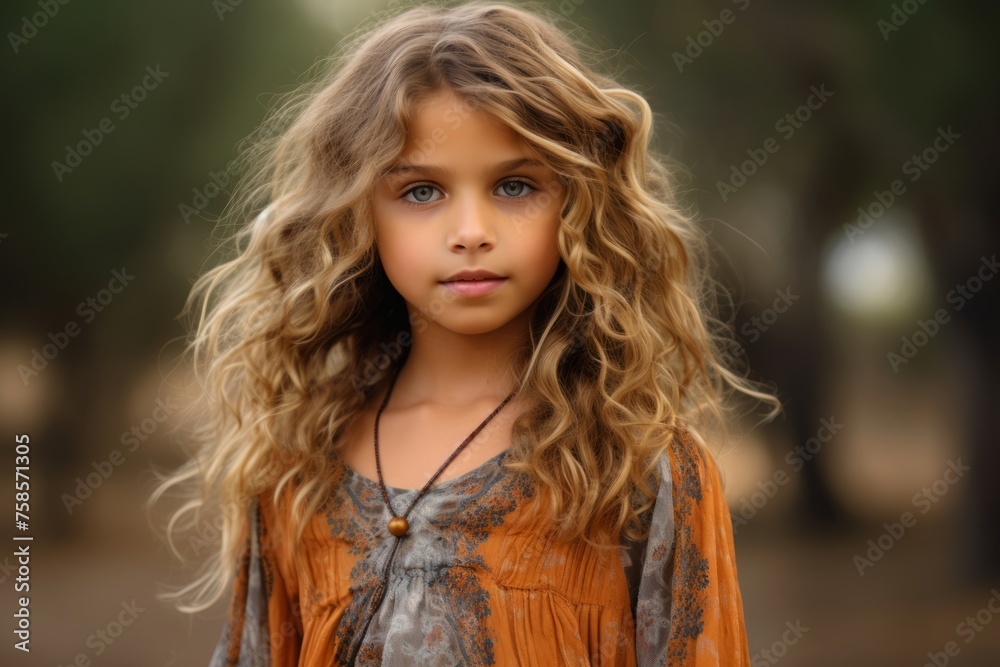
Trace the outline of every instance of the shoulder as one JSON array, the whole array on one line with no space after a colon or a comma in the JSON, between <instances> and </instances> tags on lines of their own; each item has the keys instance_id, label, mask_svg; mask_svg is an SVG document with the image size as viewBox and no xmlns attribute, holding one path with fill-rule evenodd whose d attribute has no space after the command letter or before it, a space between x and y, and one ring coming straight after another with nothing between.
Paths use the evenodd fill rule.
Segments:
<instances>
[{"instance_id":1,"label":"shoulder","mask_svg":"<svg viewBox=\"0 0 1000 667\"><path fill-rule=\"evenodd\" d=\"M658 485L658 493L662 496L665 492L668 496L687 502L700 502L707 491L721 489L721 480L717 463L714 456L703 443L702 438L689 429L678 427L671 434L666 444L656 456L654 485Z\"/></svg>"},{"instance_id":2,"label":"shoulder","mask_svg":"<svg viewBox=\"0 0 1000 667\"><path fill-rule=\"evenodd\" d=\"M669 441L658 457L656 466L658 482L653 486L656 496L651 507L642 518L642 527L651 531L648 539L661 545L660 552L667 554L673 550L669 546L679 540L698 538L701 533L714 530L728 515L717 466L714 457L696 434L689 430L679 428L672 433Z\"/></svg>"},{"instance_id":3,"label":"shoulder","mask_svg":"<svg viewBox=\"0 0 1000 667\"><path fill-rule=\"evenodd\" d=\"M674 433L668 446L661 459L661 470L668 467L672 489L675 502L698 503L702 501L707 492L721 492L721 484L717 465L713 455L709 452L699 436L687 429L679 428Z\"/></svg>"},{"instance_id":4,"label":"shoulder","mask_svg":"<svg viewBox=\"0 0 1000 667\"><path fill-rule=\"evenodd\" d=\"M707 664L750 665L737 573L730 515L723 496L715 458L695 433L680 430L675 433L659 460L660 469L663 473L648 542L642 555L641 570L633 574L636 590L637 651L649 659L648 664Z\"/></svg>"},{"instance_id":5,"label":"shoulder","mask_svg":"<svg viewBox=\"0 0 1000 667\"><path fill-rule=\"evenodd\" d=\"M290 495L286 492L277 495L272 488L255 496L251 504L250 513L250 520L262 548L274 556L283 560L288 551L289 538L292 528L289 519Z\"/></svg>"},{"instance_id":6,"label":"shoulder","mask_svg":"<svg viewBox=\"0 0 1000 667\"><path fill-rule=\"evenodd\" d=\"M663 547L662 551L675 540L675 534L702 521L699 514L716 513L719 500L722 496L720 480L714 458L695 433L685 428L676 428L670 435L668 441L656 456L653 468L655 472L647 481L656 496L648 499L653 503L639 516L639 529L645 534L649 530L647 542L659 541Z\"/></svg>"},{"instance_id":7,"label":"shoulder","mask_svg":"<svg viewBox=\"0 0 1000 667\"><path fill-rule=\"evenodd\" d=\"M271 568L276 569L276 573L287 583L296 582L296 556L298 549L295 541L296 529L290 509L292 494L288 489L277 495L272 489L259 494L255 497L251 511L251 523L255 525L255 531L260 552L269 570L268 577L272 575Z\"/></svg>"}]
</instances>

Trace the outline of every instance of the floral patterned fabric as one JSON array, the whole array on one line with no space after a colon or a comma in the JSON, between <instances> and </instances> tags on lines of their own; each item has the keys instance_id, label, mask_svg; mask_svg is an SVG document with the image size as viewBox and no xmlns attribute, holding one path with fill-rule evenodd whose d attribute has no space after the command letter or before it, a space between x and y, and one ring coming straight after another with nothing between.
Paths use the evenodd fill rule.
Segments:
<instances>
[{"instance_id":1,"label":"floral patterned fabric","mask_svg":"<svg viewBox=\"0 0 1000 667\"><path fill-rule=\"evenodd\" d=\"M296 568L283 530L286 526L268 502L255 503L251 531L235 578L228 613L209 667L271 667L353 665L487 666L750 666L750 660L736 568L731 519L713 459L688 436L680 434L659 460L659 488L655 506L647 513L651 534L644 542L625 541L620 552L600 552L582 542L568 544L552 540L549 531L521 510L534 491L527 475L504 469L505 451L470 472L432 487L411 510L409 532L399 540L387 532L388 515L376 482L345 468L343 481L305 529L301 568ZM395 509L407 508L417 490L387 488Z\"/></svg>"}]
</instances>

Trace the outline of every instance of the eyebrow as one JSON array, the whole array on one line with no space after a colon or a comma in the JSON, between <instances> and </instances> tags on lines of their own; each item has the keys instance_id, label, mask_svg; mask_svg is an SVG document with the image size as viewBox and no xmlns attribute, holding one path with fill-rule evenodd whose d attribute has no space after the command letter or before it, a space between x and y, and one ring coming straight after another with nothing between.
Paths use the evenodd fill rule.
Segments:
<instances>
[{"instance_id":1,"label":"eyebrow","mask_svg":"<svg viewBox=\"0 0 1000 667\"><path fill-rule=\"evenodd\" d=\"M383 173L383 177L391 177L409 174L438 175L447 175L451 172L443 167L436 165L419 165L403 163L398 163ZM492 174L498 173L528 166L533 167L545 167L542 162L534 158L522 157L506 161L491 164L486 167L486 172Z\"/></svg>"}]
</instances>

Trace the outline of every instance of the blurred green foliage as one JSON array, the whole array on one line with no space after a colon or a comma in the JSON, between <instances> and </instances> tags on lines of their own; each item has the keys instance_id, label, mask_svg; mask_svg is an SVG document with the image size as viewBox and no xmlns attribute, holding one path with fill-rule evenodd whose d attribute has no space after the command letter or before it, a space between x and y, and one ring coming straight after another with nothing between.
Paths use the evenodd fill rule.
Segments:
<instances>
[{"instance_id":1,"label":"blurred green foliage","mask_svg":"<svg viewBox=\"0 0 1000 667\"><path fill-rule=\"evenodd\" d=\"M226 196L212 198L205 218L185 222L178 210L236 155L237 143L258 125L274 95L290 91L314 62L332 50L350 21L387 7L385 2L241 2L220 13L220 0L145 3L105 0L51 5L58 10L27 39L45 1L6 3L0 12L8 43L2 59L5 97L1 119L13 159L6 166L7 207L0 220L2 269L7 292L3 325L40 331L64 323L79 300L99 287L110 269L124 265L137 274L143 297L129 304L127 343L136 349L162 342L193 278L203 269L211 241L211 215L220 211ZM924 2L886 41L877 22L889 19L896 3L851 1L838 3L746 2L677 3L646 0L628 2L562 0L548 4L587 31L608 57L608 66L648 96L661 128L668 122L681 130L658 133L656 144L692 168L695 204L708 216L726 218L740 202L720 202L715 183L774 131L774 121L803 102L811 85L826 82L836 97L766 165L767 179L793 190L806 187L813 172L829 180L831 171L816 168L837 145L857 147L832 174L842 182L843 208L830 216L848 216L869 191L895 176L900 163L932 137L937 126L951 124L967 136L948 157L949 167L933 173L934 185L957 202L975 199L992 165L976 163L975 147L997 144L991 113L998 91L991 78L997 5L981 4L974 15L967 3ZM60 183L51 166L107 116L116 127ZM115 99L141 82L146 66L159 66L170 75L121 121L108 111ZM678 72L677 55L700 35L709 44ZM732 17L709 41L706 22Z\"/></svg>"}]
</instances>

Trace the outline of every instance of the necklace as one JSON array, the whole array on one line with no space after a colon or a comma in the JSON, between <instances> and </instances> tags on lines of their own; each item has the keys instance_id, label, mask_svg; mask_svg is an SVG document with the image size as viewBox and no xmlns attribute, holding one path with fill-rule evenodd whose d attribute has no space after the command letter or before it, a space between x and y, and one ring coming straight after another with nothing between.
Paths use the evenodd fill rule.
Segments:
<instances>
[{"instance_id":1,"label":"necklace","mask_svg":"<svg viewBox=\"0 0 1000 667\"><path fill-rule=\"evenodd\" d=\"M379 456L378 437L378 427L380 415L387 404L400 370L398 368L391 381L385 396L376 414L374 429L374 445L379 487L384 501L392 517L388 523L388 530L394 537L401 537L407 533L409 526L407 517L419 498L423 496L444 469L499 412L513 397L517 393L516 389L507 396L504 400L458 447L444 462L414 498L405 512L401 515L397 515L393 509L383 480Z\"/></svg>"},{"instance_id":2,"label":"necklace","mask_svg":"<svg viewBox=\"0 0 1000 667\"><path fill-rule=\"evenodd\" d=\"M389 532L398 539L407 533L409 526L406 518L419 498L426 492L444 469L457 455L515 395L516 390L509 395L470 435L441 466L434 475L419 492L402 516L397 515L393 509L382 476L378 444L378 426L380 415L386 406L399 373L401 369L397 369L391 381L385 396L376 414L374 429L374 444L379 487L384 501L392 518L388 523ZM381 604L387 591L386 584L395 553L401 541L396 538L386 559L381 578L376 585L374 592L374 598L368 618L358 632L352 636L350 653L347 664L353 665L356 657L361 648L369 626Z\"/></svg>"}]
</instances>

